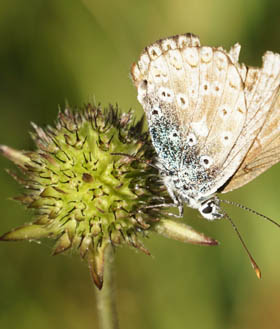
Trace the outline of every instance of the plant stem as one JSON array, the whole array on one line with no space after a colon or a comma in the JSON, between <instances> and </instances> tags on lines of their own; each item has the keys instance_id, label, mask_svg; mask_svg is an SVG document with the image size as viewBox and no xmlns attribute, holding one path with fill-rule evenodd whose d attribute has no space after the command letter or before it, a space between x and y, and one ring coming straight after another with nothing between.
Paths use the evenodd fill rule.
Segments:
<instances>
[{"instance_id":1,"label":"plant stem","mask_svg":"<svg viewBox=\"0 0 280 329\"><path fill-rule=\"evenodd\" d=\"M99 321L100 329L119 329L115 298L114 287L114 271L113 265L114 259L113 248L109 245L105 249L104 266L104 281L102 289L100 290L96 287L97 306Z\"/></svg>"}]
</instances>

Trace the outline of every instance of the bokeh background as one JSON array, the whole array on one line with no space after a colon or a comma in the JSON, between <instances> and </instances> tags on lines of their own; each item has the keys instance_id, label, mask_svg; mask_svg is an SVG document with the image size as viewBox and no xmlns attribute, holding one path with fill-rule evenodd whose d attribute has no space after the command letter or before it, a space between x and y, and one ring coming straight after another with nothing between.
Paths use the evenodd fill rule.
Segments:
<instances>
[{"instance_id":1,"label":"bokeh background","mask_svg":"<svg viewBox=\"0 0 280 329\"><path fill-rule=\"evenodd\" d=\"M15 0L0 2L0 142L21 149L29 149L33 147L29 134L31 120L40 125L50 124L55 120L59 106L63 107L67 100L74 108L90 101L101 102L105 107L109 103L118 103L123 110L133 109L141 116L142 110L136 99L136 92L129 77L130 64L138 58L144 46L160 38L184 32L193 32L200 36L203 44L228 48L236 42L242 43L241 60L253 65L260 65L263 52L267 49L280 52L280 2L273 0L195 0L118 0L93 1L89 0ZM200 218L197 212L187 209L184 220L222 243L219 247L202 247L186 245L152 235L146 243L154 257L148 257L127 248L118 249L116 260L117 294L119 316L122 329L171 329L195 328L200 329L244 329L253 328L280 329L280 230L256 216L232 207L227 207L228 212L235 220L249 247L263 271L263 278L260 282L256 277L240 244L229 223L225 221L210 223ZM51 257L51 244L45 241L41 244L24 242L0 244L0 327L8 329L59 329L98 328L94 292L86 265L72 255ZM240 202L277 220L280 216L280 165L274 167L251 183L237 191L226 195L227 199ZM8 198L19 193L19 187L3 169L13 167L6 159L0 158L0 234L30 220L30 213Z\"/></svg>"}]
</instances>

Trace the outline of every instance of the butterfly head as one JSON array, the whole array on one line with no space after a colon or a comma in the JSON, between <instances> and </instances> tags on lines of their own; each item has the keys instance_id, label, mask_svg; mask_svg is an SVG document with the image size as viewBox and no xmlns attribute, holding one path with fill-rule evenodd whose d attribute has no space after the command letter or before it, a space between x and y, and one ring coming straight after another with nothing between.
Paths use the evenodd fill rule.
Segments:
<instances>
[{"instance_id":1,"label":"butterfly head","mask_svg":"<svg viewBox=\"0 0 280 329\"><path fill-rule=\"evenodd\" d=\"M220 219L224 217L224 213L220 206L220 202L218 198L216 197L212 197L212 198L205 201L201 203L200 207L198 209L201 215L205 218L211 221L213 220Z\"/></svg>"}]
</instances>

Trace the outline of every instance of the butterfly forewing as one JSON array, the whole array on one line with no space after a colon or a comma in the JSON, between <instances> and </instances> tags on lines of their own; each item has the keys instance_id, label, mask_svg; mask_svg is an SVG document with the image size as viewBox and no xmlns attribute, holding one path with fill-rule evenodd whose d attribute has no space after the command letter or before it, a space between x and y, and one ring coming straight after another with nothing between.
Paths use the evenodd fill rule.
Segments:
<instances>
[{"instance_id":1,"label":"butterfly forewing","mask_svg":"<svg viewBox=\"0 0 280 329\"><path fill-rule=\"evenodd\" d=\"M232 160L231 166L222 171L220 169L229 156L234 144L240 135L246 120L246 108L243 82L238 70L232 61L231 56L227 55L224 50L208 47L201 47L196 36L185 35L161 40L146 48L137 64L132 67L132 76L138 91L138 98L146 113L152 130L153 141L161 162L167 163L166 154L177 159L175 166L179 171L180 167L185 165L181 163L181 158L188 159L189 146L197 146L197 160L206 158L209 165L207 169L215 170L216 176L211 185L211 191L205 191L206 195L215 192L237 169L240 163ZM178 130L179 138L176 142L177 148L172 146L170 140L173 130ZM155 122L153 118L154 110L158 118L158 111L162 114L163 120ZM167 139L167 151L164 147L164 139ZM173 128L170 136L170 126ZM160 136L158 142L155 136Z\"/></svg>"}]
</instances>

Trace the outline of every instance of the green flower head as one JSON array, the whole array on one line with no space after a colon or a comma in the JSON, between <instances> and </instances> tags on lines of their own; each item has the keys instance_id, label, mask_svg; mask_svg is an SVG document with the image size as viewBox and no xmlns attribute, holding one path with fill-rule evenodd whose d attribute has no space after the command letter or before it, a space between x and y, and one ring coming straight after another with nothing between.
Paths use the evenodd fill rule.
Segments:
<instances>
[{"instance_id":1,"label":"green flower head","mask_svg":"<svg viewBox=\"0 0 280 329\"><path fill-rule=\"evenodd\" d=\"M106 111L96 106L88 105L81 111L73 111L69 109L59 113L55 128L48 126L45 130L33 124L34 131L31 135L36 145L36 151L18 151L6 146L0 146L1 153L17 165L18 173L8 171L24 188L24 194L14 198L34 210L35 221L15 229L3 235L0 240L10 241L52 238L56 240L53 253L58 254L70 249L78 250L82 258L86 259L89 265L92 277L98 288L102 288L104 267L104 252L108 245L117 246L125 244L139 249L149 255L141 240L151 231L185 242L210 245L215 245L216 241L199 233L182 223L167 219L166 208L159 206L172 202L159 176L155 165L156 161L155 153L148 134L143 127L143 118L138 121L134 121L132 112L122 113L111 105Z\"/></svg>"}]
</instances>

